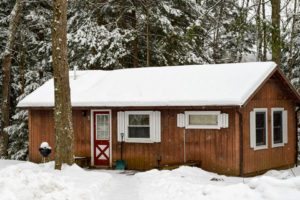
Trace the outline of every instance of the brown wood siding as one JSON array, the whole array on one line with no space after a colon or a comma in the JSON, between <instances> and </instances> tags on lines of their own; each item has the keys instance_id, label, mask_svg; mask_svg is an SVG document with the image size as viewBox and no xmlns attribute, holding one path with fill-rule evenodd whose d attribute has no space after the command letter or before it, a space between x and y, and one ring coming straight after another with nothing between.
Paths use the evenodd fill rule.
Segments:
<instances>
[{"instance_id":1,"label":"brown wood siding","mask_svg":"<svg viewBox=\"0 0 300 200\"><path fill-rule=\"evenodd\" d=\"M184 129L186 134L186 161L198 161L202 163L202 168L211 171L227 174L238 175L239 171L239 136L238 130L234 123L237 119L235 109L231 108L220 110L229 114L229 128L217 130L201 129L186 129L177 127L177 114L186 111L182 109L161 109L161 138L161 142L149 144L145 143L124 143L123 158L127 161L129 169L144 170L154 168L158 166L158 159L161 159L160 166L184 163ZM36 162L41 162L41 157L37 149L42 141L48 141L51 146L54 147L54 135L53 110L30 110L30 160ZM85 117L82 110L73 110L73 120L75 136L75 148L76 156L91 156L90 125L90 111L86 111ZM121 146L117 139L117 109L112 109L112 158L113 162L120 158L121 151ZM54 154L50 157L53 159Z\"/></svg>"},{"instance_id":2,"label":"brown wood siding","mask_svg":"<svg viewBox=\"0 0 300 200\"><path fill-rule=\"evenodd\" d=\"M268 169L286 167L295 164L295 155L296 151L295 146L295 104L291 99L290 101L289 95L277 78L272 78L266 82L266 83L251 100L242 110L244 123L243 129L244 137L244 146L243 150L244 156L244 174L253 174L258 173L264 171ZM268 108L268 148L261 150L253 150L250 146L250 112L255 108ZM288 143L283 146L285 147L278 147L272 148L271 133L271 108L275 107L281 107L288 111Z\"/></svg>"},{"instance_id":3,"label":"brown wood siding","mask_svg":"<svg viewBox=\"0 0 300 200\"><path fill-rule=\"evenodd\" d=\"M184 162L184 129L186 134L186 161L197 161L201 162L202 168L211 171L213 171L225 174L238 175L239 173L239 136L234 122L236 121L236 113L234 109L226 109L221 111L229 114L229 128L223 128L219 130L213 129L186 129L177 127L177 114L185 111L186 110L170 109L161 109L161 137L161 142L150 144L124 143L123 150L123 159L127 161L128 167L130 169L145 170L158 167L158 159L161 159L160 166L167 165L178 164ZM113 162L120 158L120 153L121 146L119 142L117 142L117 114L118 110L113 110L112 115L112 140Z\"/></svg>"},{"instance_id":4,"label":"brown wood siding","mask_svg":"<svg viewBox=\"0 0 300 200\"><path fill-rule=\"evenodd\" d=\"M52 148L53 146L53 152L51 155L50 159L54 159L54 146L55 140L54 129L53 110L30 110L29 115L29 130L30 134L29 135L29 159L34 162L41 162L42 158L39 153L38 149L42 141L47 141ZM80 110L73 110L73 123L75 138L75 156L91 156L90 128L90 112L86 110L84 115L84 112Z\"/></svg>"}]
</instances>

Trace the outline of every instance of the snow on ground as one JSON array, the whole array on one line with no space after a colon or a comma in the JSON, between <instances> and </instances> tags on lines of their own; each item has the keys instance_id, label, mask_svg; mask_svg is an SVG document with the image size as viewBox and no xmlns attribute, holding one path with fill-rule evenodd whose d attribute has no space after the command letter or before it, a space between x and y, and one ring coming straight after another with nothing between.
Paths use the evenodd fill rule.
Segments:
<instances>
[{"instance_id":1,"label":"snow on ground","mask_svg":"<svg viewBox=\"0 0 300 200\"><path fill-rule=\"evenodd\" d=\"M170 199L174 200L191 199L203 199L214 200L220 199L224 200L239 199L253 199L257 200L264 199L283 199L287 200L300 199L300 168L296 168L299 176L295 177L290 170L280 171L270 171L263 176L260 176L252 178L244 178L222 176L212 173L207 172L197 168L185 167L181 167L172 171L164 171L152 170L144 173L140 173L135 176L139 179L140 194L142 194L145 200L155 199L156 200L165 200Z\"/></svg>"},{"instance_id":2,"label":"snow on ground","mask_svg":"<svg viewBox=\"0 0 300 200\"><path fill-rule=\"evenodd\" d=\"M63 166L62 171L54 170L54 163L52 162L45 164L36 164L28 162L20 162L17 165L16 162L10 161L0 160L0 199L3 200L62 200L70 199L75 200L92 200L97 199L103 195L102 189L106 183L110 181L111 175L107 173L95 172L88 172L75 165L71 166Z\"/></svg>"},{"instance_id":3,"label":"snow on ground","mask_svg":"<svg viewBox=\"0 0 300 200\"><path fill-rule=\"evenodd\" d=\"M198 168L184 166L171 171L167 170L152 170L145 172L136 173L133 171L99 170L84 170L75 165L71 166L64 166L62 171L53 170L53 162L45 164L35 164L28 162L8 161L0 160L0 200L35 200L39 199L44 200L52 199L67 200L65 199L85 200L89 199L94 200L169 200L185 200L202 199L211 200L220 199L225 200L233 199L258 200L262 199L267 200L283 199L288 200L300 199L300 167L281 171L272 170L261 176L250 178L228 177L208 172Z\"/></svg>"}]
</instances>

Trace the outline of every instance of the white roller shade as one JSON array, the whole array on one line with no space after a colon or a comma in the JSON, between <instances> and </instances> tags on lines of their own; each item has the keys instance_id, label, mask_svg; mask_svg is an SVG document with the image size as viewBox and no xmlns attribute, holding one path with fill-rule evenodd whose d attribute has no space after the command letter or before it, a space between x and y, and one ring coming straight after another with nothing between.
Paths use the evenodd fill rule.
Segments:
<instances>
[{"instance_id":1,"label":"white roller shade","mask_svg":"<svg viewBox=\"0 0 300 200\"><path fill-rule=\"evenodd\" d=\"M122 140L121 133L125 134L125 113L123 112L118 112L117 115L117 138L118 142L121 142Z\"/></svg>"},{"instance_id":2,"label":"white roller shade","mask_svg":"<svg viewBox=\"0 0 300 200\"><path fill-rule=\"evenodd\" d=\"M255 128L256 130L255 121L255 113L256 112L252 111L250 113L250 147L253 148L255 147L255 136L256 132Z\"/></svg>"},{"instance_id":3,"label":"white roller shade","mask_svg":"<svg viewBox=\"0 0 300 200\"><path fill-rule=\"evenodd\" d=\"M284 144L288 143L288 112L289 111L285 110L283 112L283 121L282 119L283 127L283 142Z\"/></svg>"}]
</instances>

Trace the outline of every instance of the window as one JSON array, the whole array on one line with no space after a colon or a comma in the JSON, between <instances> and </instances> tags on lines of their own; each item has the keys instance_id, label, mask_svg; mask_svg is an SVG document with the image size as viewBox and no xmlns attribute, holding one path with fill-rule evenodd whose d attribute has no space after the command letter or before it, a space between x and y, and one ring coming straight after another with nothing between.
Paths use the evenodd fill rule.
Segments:
<instances>
[{"instance_id":1,"label":"window","mask_svg":"<svg viewBox=\"0 0 300 200\"><path fill-rule=\"evenodd\" d=\"M286 111L282 108L272 108L272 147L277 147L285 145L283 144L286 143L287 143L287 111Z\"/></svg>"},{"instance_id":2,"label":"window","mask_svg":"<svg viewBox=\"0 0 300 200\"><path fill-rule=\"evenodd\" d=\"M266 145L266 116L266 112L262 111L259 111L255 113L256 127L256 146L262 146Z\"/></svg>"},{"instance_id":3,"label":"window","mask_svg":"<svg viewBox=\"0 0 300 200\"><path fill-rule=\"evenodd\" d=\"M148 114L129 114L128 117L128 138L150 138L150 115Z\"/></svg>"},{"instance_id":4,"label":"window","mask_svg":"<svg viewBox=\"0 0 300 200\"><path fill-rule=\"evenodd\" d=\"M268 138L267 119L267 109L265 108L255 108L254 111L250 112L250 146L256 150L263 149L267 148L268 144Z\"/></svg>"},{"instance_id":5,"label":"window","mask_svg":"<svg viewBox=\"0 0 300 200\"><path fill-rule=\"evenodd\" d=\"M283 141L282 123L282 111L274 111L273 114L273 143L275 144L282 143Z\"/></svg>"},{"instance_id":6,"label":"window","mask_svg":"<svg viewBox=\"0 0 300 200\"><path fill-rule=\"evenodd\" d=\"M109 125L109 114L96 114L96 140L109 140L109 132L110 134Z\"/></svg>"},{"instance_id":7,"label":"window","mask_svg":"<svg viewBox=\"0 0 300 200\"><path fill-rule=\"evenodd\" d=\"M147 143L160 142L160 112L158 111L127 111L123 112L118 112L118 142L123 141L121 136L124 132L124 141L126 142L139 143Z\"/></svg>"},{"instance_id":8,"label":"window","mask_svg":"<svg viewBox=\"0 0 300 200\"><path fill-rule=\"evenodd\" d=\"M189 125L200 125L217 126L218 124L218 117L217 113L216 115L204 115L206 114L200 115L195 115L191 114L190 116L189 114Z\"/></svg>"},{"instance_id":9,"label":"window","mask_svg":"<svg viewBox=\"0 0 300 200\"><path fill-rule=\"evenodd\" d=\"M185 114L186 129L220 129L222 126L222 116L220 112L221 111L186 111ZM227 119L228 122L228 115L226 115Z\"/></svg>"}]
</instances>

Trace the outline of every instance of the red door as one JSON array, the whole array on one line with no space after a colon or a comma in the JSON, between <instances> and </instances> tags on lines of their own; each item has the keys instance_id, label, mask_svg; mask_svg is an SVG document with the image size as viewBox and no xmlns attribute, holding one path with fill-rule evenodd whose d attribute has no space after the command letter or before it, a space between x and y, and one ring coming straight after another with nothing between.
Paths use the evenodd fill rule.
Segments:
<instances>
[{"instance_id":1,"label":"red door","mask_svg":"<svg viewBox=\"0 0 300 200\"><path fill-rule=\"evenodd\" d=\"M110 162L110 116L109 112L94 112L94 164L100 166L109 166Z\"/></svg>"}]
</instances>

